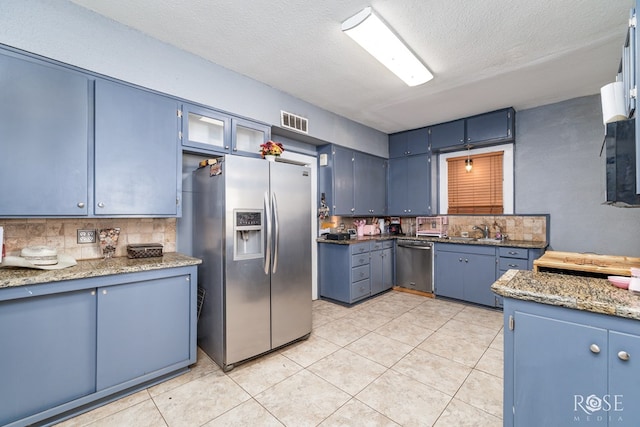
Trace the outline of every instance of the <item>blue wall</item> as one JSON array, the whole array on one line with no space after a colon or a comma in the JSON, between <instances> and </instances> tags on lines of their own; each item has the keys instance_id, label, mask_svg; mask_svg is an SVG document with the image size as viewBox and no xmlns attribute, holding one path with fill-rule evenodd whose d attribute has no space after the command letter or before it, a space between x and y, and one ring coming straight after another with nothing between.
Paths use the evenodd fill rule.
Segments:
<instances>
[{"instance_id":1,"label":"blue wall","mask_svg":"<svg viewBox=\"0 0 640 427\"><path fill-rule=\"evenodd\" d=\"M604 136L600 95L594 95L574 99L518 112L516 116L515 189L515 206L517 214L536 213L549 213L551 217L550 243L553 250L576 252L591 252L614 255L640 256L640 208L619 208L601 204L605 201L605 158L599 155Z\"/></svg>"}]
</instances>

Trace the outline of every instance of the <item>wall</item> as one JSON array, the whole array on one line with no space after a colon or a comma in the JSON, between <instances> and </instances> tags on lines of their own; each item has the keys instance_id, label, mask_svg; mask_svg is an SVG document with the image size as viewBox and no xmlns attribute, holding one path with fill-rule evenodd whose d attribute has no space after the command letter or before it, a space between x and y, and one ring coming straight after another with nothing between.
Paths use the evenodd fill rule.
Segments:
<instances>
[{"instance_id":1,"label":"wall","mask_svg":"<svg viewBox=\"0 0 640 427\"><path fill-rule=\"evenodd\" d=\"M599 94L517 112L516 119L515 188L516 199L515 206L517 214L550 213L550 249L559 251L586 252L615 255L640 256L640 209L618 208L602 204L605 199L605 159L599 155L604 136L604 129Z\"/></svg>"},{"instance_id":2,"label":"wall","mask_svg":"<svg viewBox=\"0 0 640 427\"><path fill-rule=\"evenodd\" d=\"M1 0L0 5L0 43L152 89L272 125L280 125L280 109L309 118L310 136L322 141L331 142L384 157L388 157L387 135L322 109L251 79L163 43L65 0ZM250 52L238 52L244 56Z\"/></svg>"}]
</instances>

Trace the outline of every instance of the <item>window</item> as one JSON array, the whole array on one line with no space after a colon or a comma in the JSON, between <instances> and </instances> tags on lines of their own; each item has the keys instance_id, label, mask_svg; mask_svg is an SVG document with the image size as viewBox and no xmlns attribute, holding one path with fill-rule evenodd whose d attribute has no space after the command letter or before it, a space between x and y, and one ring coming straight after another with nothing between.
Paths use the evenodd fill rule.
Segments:
<instances>
[{"instance_id":1,"label":"window","mask_svg":"<svg viewBox=\"0 0 640 427\"><path fill-rule=\"evenodd\" d=\"M471 156L473 163L471 171L465 169L467 156L448 158L448 214L500 214L504 213L503 204L503 151Z\"/></svg>"},{"instance_id":2,"label":"window","mask_svg":"<svg viewBox=\"0 0 640 427\"><path fill-rule=\"evenodd\" d=\"M475 149L438 154L438 163L437 176L434 176L434 181L437 177L438 195L438 214L482 214L489 211L463 209L454 203L450 210L449 183L449 167L455 168L457 158L462 168L461 179L467 180L472 173L479 172L484 169L486 174L491 168L483 168L481 164L490 161L484 157L502 153L502 183L496 178L493 193L498 198L501 191L503 214L514 214L514 173L513 164L514 147L512 143ZM452 191L469 192L475 193L473 185L462 181L456 184L457 189L452 188ZM473 160L473 167L472 172L468 174L464 168L468 153ZM494 170L494 179L499 171ZM492 202L484 205L492 206ZM479 207L482 203L476 203Z\"/></svg>"}]
</instances>

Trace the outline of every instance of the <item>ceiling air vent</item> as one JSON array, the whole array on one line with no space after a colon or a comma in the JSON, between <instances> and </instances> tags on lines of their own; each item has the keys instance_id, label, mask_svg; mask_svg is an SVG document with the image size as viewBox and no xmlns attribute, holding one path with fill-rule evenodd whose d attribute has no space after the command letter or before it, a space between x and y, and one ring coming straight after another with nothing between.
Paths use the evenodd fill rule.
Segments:
<instances>
[{"instance_id":1,"label":"ceiling air vent","mask_svg":"<svg viewBox=\"0 0 640 427\"><path fill-rule=\"evenodd\" d=\"M303 117L299 116L283 111L281 111L281 127L285 128L308 134L308 119Z\"/></svg>"}]
</instances>

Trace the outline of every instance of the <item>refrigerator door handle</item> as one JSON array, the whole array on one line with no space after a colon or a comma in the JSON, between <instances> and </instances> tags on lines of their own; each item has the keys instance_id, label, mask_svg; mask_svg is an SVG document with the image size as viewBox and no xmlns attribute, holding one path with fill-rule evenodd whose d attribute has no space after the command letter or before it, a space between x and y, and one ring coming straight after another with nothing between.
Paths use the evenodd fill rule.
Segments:
<instances>
[{"instance_id":1,"label":"refrigerator door handle","mask_svg":"<svg viewBox=\"0 0 640 427\"><path fill-rule=\"evenodd\" d=\"M279 228L278 209L276 197L275 193L272 193L272 208L273 214L274 234L274 246L273 261L273 265L272 272L275 273L277 272L278 260L278 255L279 251L278 247L279 241Z\"/></svg>"},{"instance_id":2,"label":"refrigerator door handle","mask_svg":"<svg viewBox=\"0 0 640 427\"><path fill-rule=\"evenodd\" d=\"M265 249L264 266L264 272L267 276L269 273L269 269L271 261L271 243L272 239L271 220L271 212L269 200L268 193L265 192L264 199L264 210L266 218L264 222L266 225L266 238L264 242Z\"/></svg>"}]
</instances>

